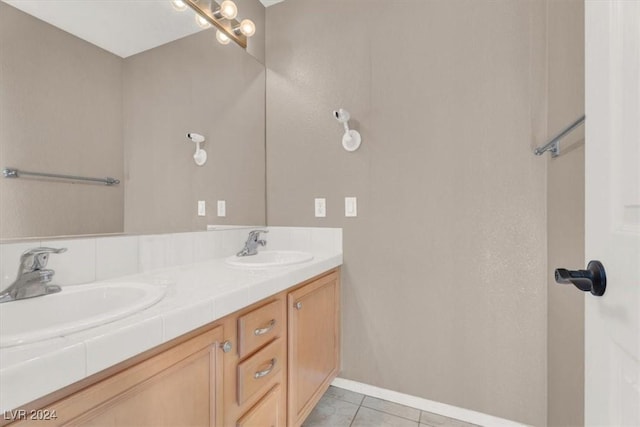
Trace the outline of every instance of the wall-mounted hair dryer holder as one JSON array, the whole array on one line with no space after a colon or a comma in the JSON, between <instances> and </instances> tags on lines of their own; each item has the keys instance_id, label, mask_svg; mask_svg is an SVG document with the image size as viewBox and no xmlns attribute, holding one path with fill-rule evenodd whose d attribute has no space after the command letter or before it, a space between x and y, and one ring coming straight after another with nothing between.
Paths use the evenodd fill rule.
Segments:
<instances>
[{"instance_id":1,"label":"wall-mounted hair dryer holder","mask_svg":"<svg viewBox=\"0 0 640 427\"><path fill-rule=\"evenodd\" d=\"M196 150L193 156L194 161L198 166L202 166L206 163L207 159L207 154L205 150L201 148L201 144L205 143L205 137L199 134L195 133L187 133L187 138L196 144Z\"/></svg>"},{"instance_id":2,"label":"wall-mounted hair dryer holder","mask_svg":"<svg viewBox=\"0 0 640 427\"><path fill-rule=\"evenodd\" d=\"M343 125L345 132L342 138L342 142L343 148L347 151L352 152L357 150L360 146L362 140L359 132L355 130L349 128L348 122L350 119L350 114L345 109L340 109L333 112L334 117Z\"/></svg>"}]
</instances>

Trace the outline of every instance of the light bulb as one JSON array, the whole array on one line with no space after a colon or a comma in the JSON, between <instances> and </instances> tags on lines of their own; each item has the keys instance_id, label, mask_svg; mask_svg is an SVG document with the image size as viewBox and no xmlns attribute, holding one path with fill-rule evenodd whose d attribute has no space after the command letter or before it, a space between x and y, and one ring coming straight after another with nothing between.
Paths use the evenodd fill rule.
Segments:
<instances>
[{"instance_id":1,"label":"light bulb","mask_svg":"<svg viewBox=\"0 0 640 427\"><path fill-rule=\"evenodd\" d=\"M231 40L226 34L219 30L217 30L216 34L216 38L218 42L224 45L227 45L230 41Z\"/></svg>"},{"instance_id":2,"label":"light bulb","mask_svg":"<svg viewBox=\"0 0 640 427\"><path fill-rule=\"evenodd\" d=\"M243 19L245 20L241 21L239 29L242 34L248 37L250 37L254 35L256 30L255 24L251 20L247 19Z\"/></svg>"},{"instance_id":3,"label":"light bulb","mask_svg":"<svg viewBox=\"0 0 640 427\"><path fill-rule=\"evenodd\" d=\"M203 17L201 15L197 14L195 16L196 23L199 24L197 25L204 29L209 28L211 24Z\"/></svg>"},{"instance_id":4,"label":"light bulb","mask_svg":"<svg viewBox=\"0 0 640 427\"><path fill-rule=\"evenodd\" d=\"M221 16L229 20L232 20L236 18L238 10L236 5L233 1L229 0L226 0L221 3L219 11Z\"/></svg>"},{"instance_id":5,"label":"light bulb","mask_svg":"<svg viewBox=\"0 0 640 427\"><path fill-rule=\"evenodd\" d=\"M187 7L187 5L181 0L172 0L171 3L173 8L178 11L184 11Z\"/></svg>"}]
</instances>

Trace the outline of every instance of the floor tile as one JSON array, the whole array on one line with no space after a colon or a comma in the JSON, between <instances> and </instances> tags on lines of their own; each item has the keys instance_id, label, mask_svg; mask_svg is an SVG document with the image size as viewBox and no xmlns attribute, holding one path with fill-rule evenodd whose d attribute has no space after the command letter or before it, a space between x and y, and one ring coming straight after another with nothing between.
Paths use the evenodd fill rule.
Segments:
<instances>
[{"instance_id":1,"label":"floor tile","mask_svg":"<svg viewBox=\"0 0 640 427\"><path fill-rule=\"evenodd\" d=\"M351 424L358 410L358 405L333 398L323 396L312 412L304 422L302 427L349 427Z\"/></svg>"},{"instance_id":2,"label":"floor tile","mask_svg":"<svg viewBox=\"0 0 640 427\"><path fill-rule=\"evenodd\" d=\"M362 406L384 412L393 415L415 421L419 421L421 413L421 411L417 409L391 402L369 396L365 396Z\"/></svg>"},{"instance_id":3,"label":"floor tile","mask_svg":"<svg viewBox=\"0 0 640 427\"><path fill-rule=\"evenodd\" d=\"M419 427L418 422L409 420L409 419L398 417L387 413L361 406L358 411L356 416L351 426L354 427Z\"/></svg>"},{"instance_id":4,"label":"floor tile","mask_svg":"<svg viewBox=\"0 0 640 427\"><path fill-rule=\"evenodd\" d=\"M420 426L437 427L475 427L474 424L467 423L459 420L428 412L422 411L420 418Z\"/></svg>"},{"instance_id":5,"label":"floor tile","mask_svg":"<svg viewBox=\"0 0 640 427\"><path fill-rule=\"evenodd\" d=\"M332 386L331 385L324 395L325 397L329 397L345 401L359 405L361 404L364 398L363 394L358 393L348 390Z\"/></svg>"}]
</instances>

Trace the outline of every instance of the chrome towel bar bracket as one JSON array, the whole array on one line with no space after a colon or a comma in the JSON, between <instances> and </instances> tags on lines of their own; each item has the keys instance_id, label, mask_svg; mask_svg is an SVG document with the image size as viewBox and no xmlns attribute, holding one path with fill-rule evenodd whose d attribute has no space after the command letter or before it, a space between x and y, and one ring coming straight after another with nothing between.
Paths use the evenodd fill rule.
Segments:
<instances>
[{"instance_id":1,"label":"chrome towel bar bracket","mask_svg":"<svg viewBox=\"0 0 640 427\"><path fill-rule=\"evenodd\" d=\"M541 156L545 151L550 151L552 157L558 157L560 153L559 141L571 132L580 125L585 122L586 116L583 116L577 120L570 125L546 144L542 146L538 147L534 150L534 154Z\"/></svg>"}]
</instances>

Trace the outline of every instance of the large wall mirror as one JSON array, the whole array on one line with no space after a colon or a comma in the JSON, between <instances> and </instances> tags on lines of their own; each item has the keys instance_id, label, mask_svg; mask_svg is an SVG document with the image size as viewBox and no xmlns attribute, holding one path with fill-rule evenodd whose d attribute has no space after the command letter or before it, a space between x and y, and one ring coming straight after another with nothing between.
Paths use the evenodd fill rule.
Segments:
<instances>
[{"instance_id":1,"label":"large wall mirror","mask_svg":"<svg viewBox=\"0 0 640 427\"><path fill-rule=\"evenodd\" d=\"M233 44L217 44L214 29L201 29L192 10L177 11L170 1L38 1L0 0L0 168L91 177L115 177L121 182L114 186L24 176L20 178L0 178L0 240L32 237L113 233L148 233L205 230L208 225L256 225L265 224L265 82L263 33L245 50ZM257 0L240 0L238 13L254 20L258 27L264 29L264 9ZM203 135L207 161L200 167L194 160L196 145L185 136L190 132ZM218 216L217 201L225 200L226 216ZM198 216L198 201L206 201L205 216Z\"/></svg>"}]
</instances>

